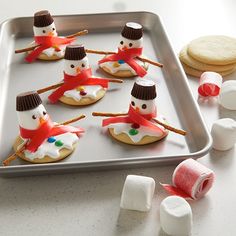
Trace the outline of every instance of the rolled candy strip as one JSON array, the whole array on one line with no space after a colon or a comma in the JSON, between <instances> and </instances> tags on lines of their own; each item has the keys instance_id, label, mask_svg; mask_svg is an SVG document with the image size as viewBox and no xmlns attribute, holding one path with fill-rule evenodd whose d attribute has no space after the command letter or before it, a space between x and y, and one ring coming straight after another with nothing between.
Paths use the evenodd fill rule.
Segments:
<instances>
[{"instance_id":1,"label":"rolled candy strip","mask_svg":"<svg viewBox=\"0 0 236 236\"><path fill-rule=\"evenodd\" d=\"M200 78L198 90L199 95L204 96L202 97L213 96L218 96L219 94L222 83L223 80L221 75L215 72L203 72Z\"/></svg>"},{"instance_id":2,"label":"rolled candy strip","mask_svg":"<svg viewBox=\"0 0 236 236\"><path fill-rule=\"evenodd\" d=\"M213 172L213 171L196 161L192 159L187 159L179 164L176 168L173 174L172 179L173 185L163 184L162 185L166 191L172 195L176 195L182 197L186 199L198 199L204 196L210 189L211 188L214 181L215 176Z\"/></svg>"}]
</instances>

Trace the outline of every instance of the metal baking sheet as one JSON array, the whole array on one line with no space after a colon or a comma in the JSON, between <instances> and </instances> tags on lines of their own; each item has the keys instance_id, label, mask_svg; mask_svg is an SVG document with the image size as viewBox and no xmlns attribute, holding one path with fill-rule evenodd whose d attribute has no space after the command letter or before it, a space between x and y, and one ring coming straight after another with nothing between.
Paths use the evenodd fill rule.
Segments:
<instances>
[{"instance_id":1,"label":"metal baking sheet","mask_svg":"<svg viewBox=\"0 0 236 236\"><path fill-rule=\"evenodd\" d=\"M54 17L59 35L64 35L73 33L83 29L88 29L90 34L78 38L77 42L84 44L87 48L103 50L115 50L118 44L121 30L126 22L133 21L142 24L144 28L144 54L149 58L160 61L164 64L163 70L150 65L147 77L156 82L158 95L157 100L158 113L163 114L171 125L184 129L189 133L186 137L170 132L167 138L159 142L143 146L126 145L112 139L101 126L102 118L90 116L93 111L119 112L128 110L130 94L134 79L126 79L122 85L112 85L104 98L96 104L85 107L72 107L61 104L52 105L47 103L47 93L42 96L43 101L48 112L54 121L64 121L84 113L88 117L76 124L84 128L86 132L79 142L76 151L66 159L60 162L47 164L31 164L19 159L15 161L9 166L0 168L0 176L34 175L52 173L57 173L86 170L93 170L119 168L127 168L141 166L151 166L155 164L177 163L189 157L196 158L203 156L209 151L212 141L201 116L197 105L193 98L185 75L171 46L160 18L155 14L147 12L128 12L126 13L114 13L59 16ZM0 42L0 50L1 54L0 67L1 76L0 83L0 158L1 162L13 152L12 145L19 131L15 108L15 98L17 94L26 91L38 89L58 82L62 77L63 60L52 62L37 61L31 64L25 63L23 54L14 55L14 48L23 48L32 41L32 31L33 17L9 19L1 25ZM102 56L89 54L88 56L95 75L109 77L98 69L97 62Z\"/></svg>"}]
</instances>

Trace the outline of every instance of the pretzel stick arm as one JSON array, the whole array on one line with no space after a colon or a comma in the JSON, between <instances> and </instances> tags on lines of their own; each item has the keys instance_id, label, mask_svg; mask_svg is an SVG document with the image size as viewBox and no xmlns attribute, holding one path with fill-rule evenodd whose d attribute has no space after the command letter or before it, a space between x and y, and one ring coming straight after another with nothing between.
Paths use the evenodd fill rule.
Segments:
<instances>
[{"instance_id":1,"label":"pretzel stick arm","mask_svg":"<svg viewBox=\"0 0 236 236\"><path fill-rule=\"evenodd\" d=\"M92 115L95 116L105 117L109 117L124 116L129 114L127 113L112 113L98 112L93 112Z\"/></svg>"},{"instance_id":2,"label":"pretzel stick arm","mask_svg":"<svg viewBox=\"0 0 236 236\"><path fill-rule=\"evenodd\" d=\"M166 129L179 134L184 136L188 133L186 131L179 129L175 128L160 121L156 119L153 119L153 121L154 121L158 124L162 126Z\"/></svg>"}]
</instances>

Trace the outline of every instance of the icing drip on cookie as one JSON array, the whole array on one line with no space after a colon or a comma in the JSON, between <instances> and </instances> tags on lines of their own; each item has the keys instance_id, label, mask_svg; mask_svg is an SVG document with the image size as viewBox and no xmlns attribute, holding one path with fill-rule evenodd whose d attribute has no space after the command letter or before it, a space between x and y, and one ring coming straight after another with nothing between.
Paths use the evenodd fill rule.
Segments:
<instances>
[{"instance_id":1,"label":"icing drip on cookie","mask_svg":"<svg viewBox=\"0 0 236 236\"><path fill-rule=\"evenodd\" d=\"M69 97L74 99L75 101L79 101L83 98L87 98L96 99L97 95L99 91L103 90L102 86L98 85L94 85L92 86L83 86L83 91L78 90L80 89L75 89L67 91L64 94L65 97Z\"/></svg>"},{"instance_id":2,"label":"icing drip on cookie","mask_svg":"<svg viewBox=\"0 0 236 236\"><path fill-rule=\"evenodd\" d=\"M33 152L33 153L26 150L24 151L25 157L31 160L33 160L37 158L40 159L44 158L46 156L56 159L60 157L60 150L64 148L69 150L73 150L73 144L75 144L79 139L76 134L70 133L63 133L65 134L58 135L54 137L51 137L43 142L43 144L38 148L36 152Z\"/></svg>"},{"instance_id":3,"label":"icing drip on cookie","mask_svg":"<svg viewBox=\"0 0 236 236\"><path fill-rule=\"evenodd\" d=\"M116 124L111 124L107 127L109 128L113 128L114 130L114 134L117 135L124 133L135 143L137 143L141 141L145 136L160 137L161 137L164 135L162 134L168 132L162 128L164 127L157 125L157 126L163 131L158 133L155 131L151 130L148 128L143 126L135 127L135 125L134 124L124 123L118 123ZM158 117L159 120L164 122L165 120L162 118Z\"/></svg>"}]
</instances>

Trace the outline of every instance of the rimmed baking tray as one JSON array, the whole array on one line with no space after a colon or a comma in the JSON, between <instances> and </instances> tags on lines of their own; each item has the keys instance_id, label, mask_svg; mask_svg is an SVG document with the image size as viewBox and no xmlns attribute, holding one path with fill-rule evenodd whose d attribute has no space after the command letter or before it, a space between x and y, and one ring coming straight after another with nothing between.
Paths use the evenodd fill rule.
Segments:
<instances>
[{"instance_id":1,"label":"rimmed baking tray","mask_svg":"<svg viewBox=\"0 0 236 236\"><path fill-rule=\"evenodd\" d=\"M119 112L128 110L130 94L134 79L126 79L122 85L112 85L104 98L99 102L93 105L81 108L72 107L59 104L54 105L46 103L48 94L41 96L48 112L54 121L63 121L83 113L88 117L77 124L86 129L86 133L80 140L76 151L70 156L61 162L48 164L29 164L19 159L13 162L11 166L0 167L0 176L14 176L69 172L73 171L136 167L141 166L151 166L155 164L177 163L186 158L197 158L206 154L211 146L211 138L204 123L196 103L193 98L185 75L171 46L159 16L148 12L126 12L124 13L115 13L59 16L54 17L59 35L64 35L73 33L83 29L89 29L89 34L78 39L78 43L84 44L87 48L103 50L115 50L118 46L121 29L126 22L133 21L142 24L144 28L144 54L151 59L161 61L165 66L161 69L150 65L147 77L156 82L158 95L157 102L158 113L163 114L171 125L187 130L188 135L184 137L171 132L166 139L156 143L144 146L133 146L120 143L112 139L105 130L101 128L101 118L90 116L93 111ZM7 20L1 25L0 42L0 70L1 74L0 85L0 159L1 163L12 151L12 145L19 131L15 109L15 98L18 93L25 91L37 89L56 83L62 78L63 61L51 62L43 62L39 61L29 64L24 61L24 55L14 55L14 49L24 47L32 41L32 31L33 17L26 17ZM97 62L101 57L97 55L88 55L94 75L110 77L98 69Z\"/></svg>"}]
</instances>

